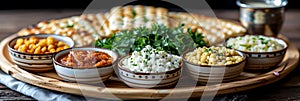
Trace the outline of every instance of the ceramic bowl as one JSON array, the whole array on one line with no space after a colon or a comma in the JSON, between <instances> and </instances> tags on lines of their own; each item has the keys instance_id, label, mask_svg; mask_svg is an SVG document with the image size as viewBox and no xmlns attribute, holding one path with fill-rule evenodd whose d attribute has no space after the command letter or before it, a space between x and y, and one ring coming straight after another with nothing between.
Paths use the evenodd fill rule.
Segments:
<instances>
[{"instance_id":1,"label":"ceramic bowl","mask_svg":"<svg viewBox=\"0 0 300 101\"><path fill-rule=\"evenodd\" d=\"M184 69L192 78L193 79L197 81L201 84L208 83L216 83L227 82L232 80L240 75L243 71L246 61L246 56L242 52L236 51L243 59L241 62L233 64L227 65L220 65L216 66L210 65L202 65L193 63L186 60L185 57L187 53L194 51L194 49L193 49L185 51L182 55L183 63L183 67Z\"/></svg>"},{"instance_id":2,"label":"ceramic bowl","mask_svg":"<svg viewBox=\"0 0 300 101\"><path fill-rule=\"evenodd\" d=\"M48 71L53 69L53 67L52 58L55 53L43 54L32 54L28 53L20 52L14 49L13 47L16 43L17 39L22 38L28 38L32 36L34 36L38 38L46 38L49 36L53 37L55 39L63 42L70 47L74 47L75 43L74 42L71 38L64 36L55 35L51 34L38 34L34 35L20 36L13 39L8 43L8 48L10 56L14 63L19 66L19 67L32 72L43 72Z\"/></svg>"},{"instance_id":3,"label":"ceramic bowl","mask_svg":"<svg viewBox=\"0 0 300 101\"><path fill-rule=\"evenodd\" d=\"M246 65L245 69L250 70L258 71L262 70L266 70L271 69L276 66L280 63L281 63L285 55L287 48L287 44L285 44L285 48L278 51L270 52L249 52L241 51L246 54L247 58Z\"/></svg>"},{"instance_id":4,"label":"ceramic bowl","mask_svg":"<svg viewBox=\"0 0 300 101\"><path fill-rule=\"evenodd\" d=\"M53 60L54 67L56 71L57 74L62 78L67 81L74 82L87 83L92 84L101 83L105 81L111 77L113 73L113 65L98 67L79 68L75 68L67 66L59 62L59 58L67 54L72 50L90 50L94 51L108 53L106 54L110 55L113 59L112 65L113 64L117 61L118 57L118 55L114 52L110 50L106 49L99 48L85 47L79 47L77 48L71 48L64 50L61 51L54 55Z\"/></svg>"},{"instance_id":5,"label":"ceramic bowl","mask_svg":"<svg viewBox=\"0 0 300 101\"><path fill-rule=\"evenodd\" d=\"M285 47L282 49L277 51L267 52L253 52L238 50L242 52L246 55L246 58L247 56L245 70L256 71L268 70L271 69L281 63L284 57L288 47L287 41L286 43L284 40L277 38L274 39L278 42L278 43L283 45Z\"/></svg>"},{"instance_id":6,"label":"ceramic bowl","mask_svg":"<svg viewBox=\"0 0 300 101\"><path fill-rule=\"evenodd\" d=\"M123 66L122 61L126 60L124 59L131 57L129 56L125 56L119 60L117 68L118 74L120 79L127 85L134 88L165 88L172 87L176 85L181 75L181 65L180 67L169 71L157 73L148 73L134 72L127 69Z\"/></svg>"}]
</instances>

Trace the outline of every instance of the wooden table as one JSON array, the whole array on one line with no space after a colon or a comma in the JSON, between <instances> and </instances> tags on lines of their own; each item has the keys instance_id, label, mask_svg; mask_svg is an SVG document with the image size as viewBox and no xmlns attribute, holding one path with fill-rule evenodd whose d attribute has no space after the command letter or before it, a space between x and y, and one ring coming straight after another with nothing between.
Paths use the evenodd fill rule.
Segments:
<instances>
[{"instance_id":1,"label":"wooden table","mask_svg":"<svg viewBox=\"0 0 300 101\"><path fill-rule=\"evenodd\" d=\"M0 38L1 40L10 35L13 34L22 28L32 24L38 23L36 22L40 21L55 18L61 18L66 16L79 15L82 13L82 10L6 10L4 11L0 11ZM229 94L226 99L230 99L236 95L240 95L241 98L246 96L250 100L300 100L300 78L299 67L289 75L283 79L273 84L266 86L247 91L241 92L234 94ZM281 34L285 36L290 40L297 45L298 49L300 49L300 22L299 18L300 14L300 10L294 9L286 9L286 18L283 26L281 32ZM0 84L0 100L34 100L30 97L28 97L12 90L11 90ZM214 10L216 16L220 18L238 21L239 15L239 10Z\"/></svg>"}]
</instances>

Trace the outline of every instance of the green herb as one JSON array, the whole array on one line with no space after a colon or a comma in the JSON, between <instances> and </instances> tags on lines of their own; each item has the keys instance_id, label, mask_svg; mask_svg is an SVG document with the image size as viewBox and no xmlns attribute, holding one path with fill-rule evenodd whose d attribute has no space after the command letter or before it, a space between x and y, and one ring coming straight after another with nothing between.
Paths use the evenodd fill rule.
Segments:
<instances>
[{"instance_id":1,"label":"green herb","mask_svg":"<svg viewBox=\"0 0 300 101\"><path fill-rule=\"evenodd\" d=\"M224 56L224 54L222 53L218 53L218 56Z\"/></svg>"},{"instance_id":2,"label":"green herb","mask_svg":"<svg viewBox=\"0 0 300 101\"><path fill-rule=\"evenodd\" d=\"M264 38L260 37L259 40L264 40Z\"/></svg>"},{"instance_id":3,"label":"green herb","mask_svg":"<svg viewBox=\"0 0 300 101\"><path fill-rule=\"evenodd\" d=\"M169 53L179 55L179 54L178 50L177 50L175 45L165 36L160 35L156 34L148 34L148 35L140 37L135 41L131 49L131 51L140 51L147 45L149 45L158 50L164 51Z\"/></svg>"},{"instance_id":4,"label":"green herb","mask_svg":"<svg viewBox=\"0 0 300 101\"><path fill-rule=\"evenodd\" d=\"M149 21L145 16L144 18L144 22L148 22Z\"/></svg>"},{"instance_id":5,"label":"green herb","mask_svg":"<svg viewBox=\"0 0 300 101\"><path fill-rule=\"evenodd\" d=\"M268 44L269 42L269 40L265 41L260 42L263 44Z\"/></svg>"},{"instance_id":6,"label":"green herb","mask_svg":"<svg viewBox=\"0 0 300 101\"><path fill-rule=\"evenodd\" d=\"M137 64L132 64L133 66L137 66Z\"/></svg>"},{"instance_id":7,"label":"green herb","mask_svg":"<svg viewBox=\"0 0 300 101\"><path fill-rule=\"evenodd\" d=\"M226 46L231 49L232 49L233 46L231 45Z\"/></svg>"},{"instance_id":8,"label":"green herb","mask_svg":"<svg viewBox=\"0 0 300 101\"><path fill-rule=\"evenodd\" d=\"M73 28L74 26L74 24L69 24L65 27L69 28Z\"/></svg>"},{"instance_id":9,"label":"green herb","mask_svg":"<svg viewBox=\"0 0 300 101\"><path fill-rule=\"evenodd\" d=\"M246 48L246 49L250 49L251 47L251 45L241 44L239 45Z\"/></svg>"},{"instance_id":10,"label":"green herb","mask_svg":"<svg viewBox=\"0 0 300 101\"><path fill-rule=\"evenodd\" d=\"M208 52L213 51L209 48L205 49L205 52Z\"/></svg>"},{"instance_id":11,"label":"green herb","mask_svg":"<svg viewBox=\"0 0 300 101\"><path fill-rule=\"evenodd\" d=\"M149 56L147 55L149 54L146 54L146 58L147 60Z\"/></svg>"},{"instance_id":12,"label":"green herb","mask_svg":"<svg viewBox=\"0 0 300 101\"><path fill-rule=\"evenodd\" d=\"M136 15L136 11L134 10L133 10L132 11L133 19Z\"/></svg>"},{"instance_id":13,"label":"green herb","mask_svg":"<svg viewBox=\"0 0 300 101\"><path fill-rule=\"evenodd\" d=\"M113 47L113 42L115 38L114 34L111 38L106 38L102 40L98 39L95 44L95 46L97 46L103 48L110 49L110 51Z\"/></svg>"},{"instance_id":14,"label":"green herb","mask_svg":"<svg viewBox=\"0 0 300 101\"><path fill-rule=\"evenodd\" d=\"M151 28L147 28L144 26L132 29L133 30L127 30L115 33L111 38L107 38L102 40L97 40L95 44L96 47L100 47L110 49L119 53L120 56L124 56L128 53L135 51L142 50L146 45L150 45L158 50L166 51L167 52L172 54L179 55L185 50L208 45L203 39L202 33L194 32L190 29L189 28L188 34L184 34L183 29L184 24L178 25L180 26L173 28L175 29L171 29L164 25L152 24Z\"/></svg>"},{"instance_id":15,"label":"green herb","mask_svg":"<svg viewBox=\"0 0 300 101\"><path fill-rule=\"evenodd\" d=\"M197 48L198 47L206 46L208 44L203 40L204 36L201 34L203 33L199 33L196 31L192 31L192 29L190 28L188 28L188 34L192 37L193 41L197 44Z\"/></svg>"}]
</instances>

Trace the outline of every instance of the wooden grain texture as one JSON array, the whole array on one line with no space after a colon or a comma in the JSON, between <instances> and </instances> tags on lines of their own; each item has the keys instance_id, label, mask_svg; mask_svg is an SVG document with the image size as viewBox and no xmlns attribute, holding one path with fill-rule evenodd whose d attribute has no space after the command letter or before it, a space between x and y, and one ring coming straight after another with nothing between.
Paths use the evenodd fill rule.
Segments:
<instances>
[{"instance_id":1,"label":"wooden grain texture","mask_svg":"<svg viewBox=\"0 0 300 101\"><path fill-rule=\"evenodd\" d=\"M82 11L74 10L33 10L35 11L29 10L25 11L15 10L8 11L0 11L0 39L3 39L8 36L22 28L35 23L39 21L48 19L74 15L79 15ZM300 96L297 92L300 91L300 83L299 85L300 79L299 68L296 69L286 77L278 82L275 83L268 86L265 86L243 92L237 93L234 94L242 94L247 95L248 99L255 100L285 100L294 99L299 100ZM286 19L283 26L281 33L285 36L300 49L300 36L299 32L300 26L300 22L299 18L300 14L299 10L289 9L286 13ZM239 14L239 10L214 10L218 18L222 18L234 20L238 21ZM3 88L6 90L0 89L0 91L9 91L13 92L17 94L16 92ZM18 100L27 98L24 96L23 98L19 98L15 97ZM11 97L13 99L14 97Z\"/></svg>"}]
</instances>

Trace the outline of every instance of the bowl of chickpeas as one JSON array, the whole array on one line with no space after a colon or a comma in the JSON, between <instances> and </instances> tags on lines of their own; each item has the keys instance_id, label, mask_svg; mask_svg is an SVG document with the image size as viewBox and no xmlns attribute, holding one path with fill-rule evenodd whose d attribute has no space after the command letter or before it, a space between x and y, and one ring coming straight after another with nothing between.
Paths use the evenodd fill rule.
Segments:
<instances>
[{"instance_id":1,"label":"bowl of chickpeas","mask_svg":"<svg viewBox=\"0 0 300 101\"><path fill-rule=\"evenodd\" d=\"M21 68L22 68L29 71L36 72L43 72L48 71L53 69L53 67L52 58L54 54L62 50L74 47L75 43L74 42L71 38L64 36L55 35L51 34L38 34L40 35L35 35L19 36L11 40L8 44L8 48L10 56L13 62Z\"/></svg>"},{"instance_id":2,"label":"bowl of chickpeas","mask_svg":"<svg viewBox=\"0 0 300 101\"><path fill-rule=\"evenodd\" d=\"M198 48L185 51L182 55L183 63L183 67L186 72L195 80L202 84L205 83L217 83L226 82L230 81L239 76L242 72L245 65L245 61L246 57L243 53L233 49L231 49L224 47L219 46L219 47L212 46L210 47L200 47Z\"/></svg>"}]
</instances>

